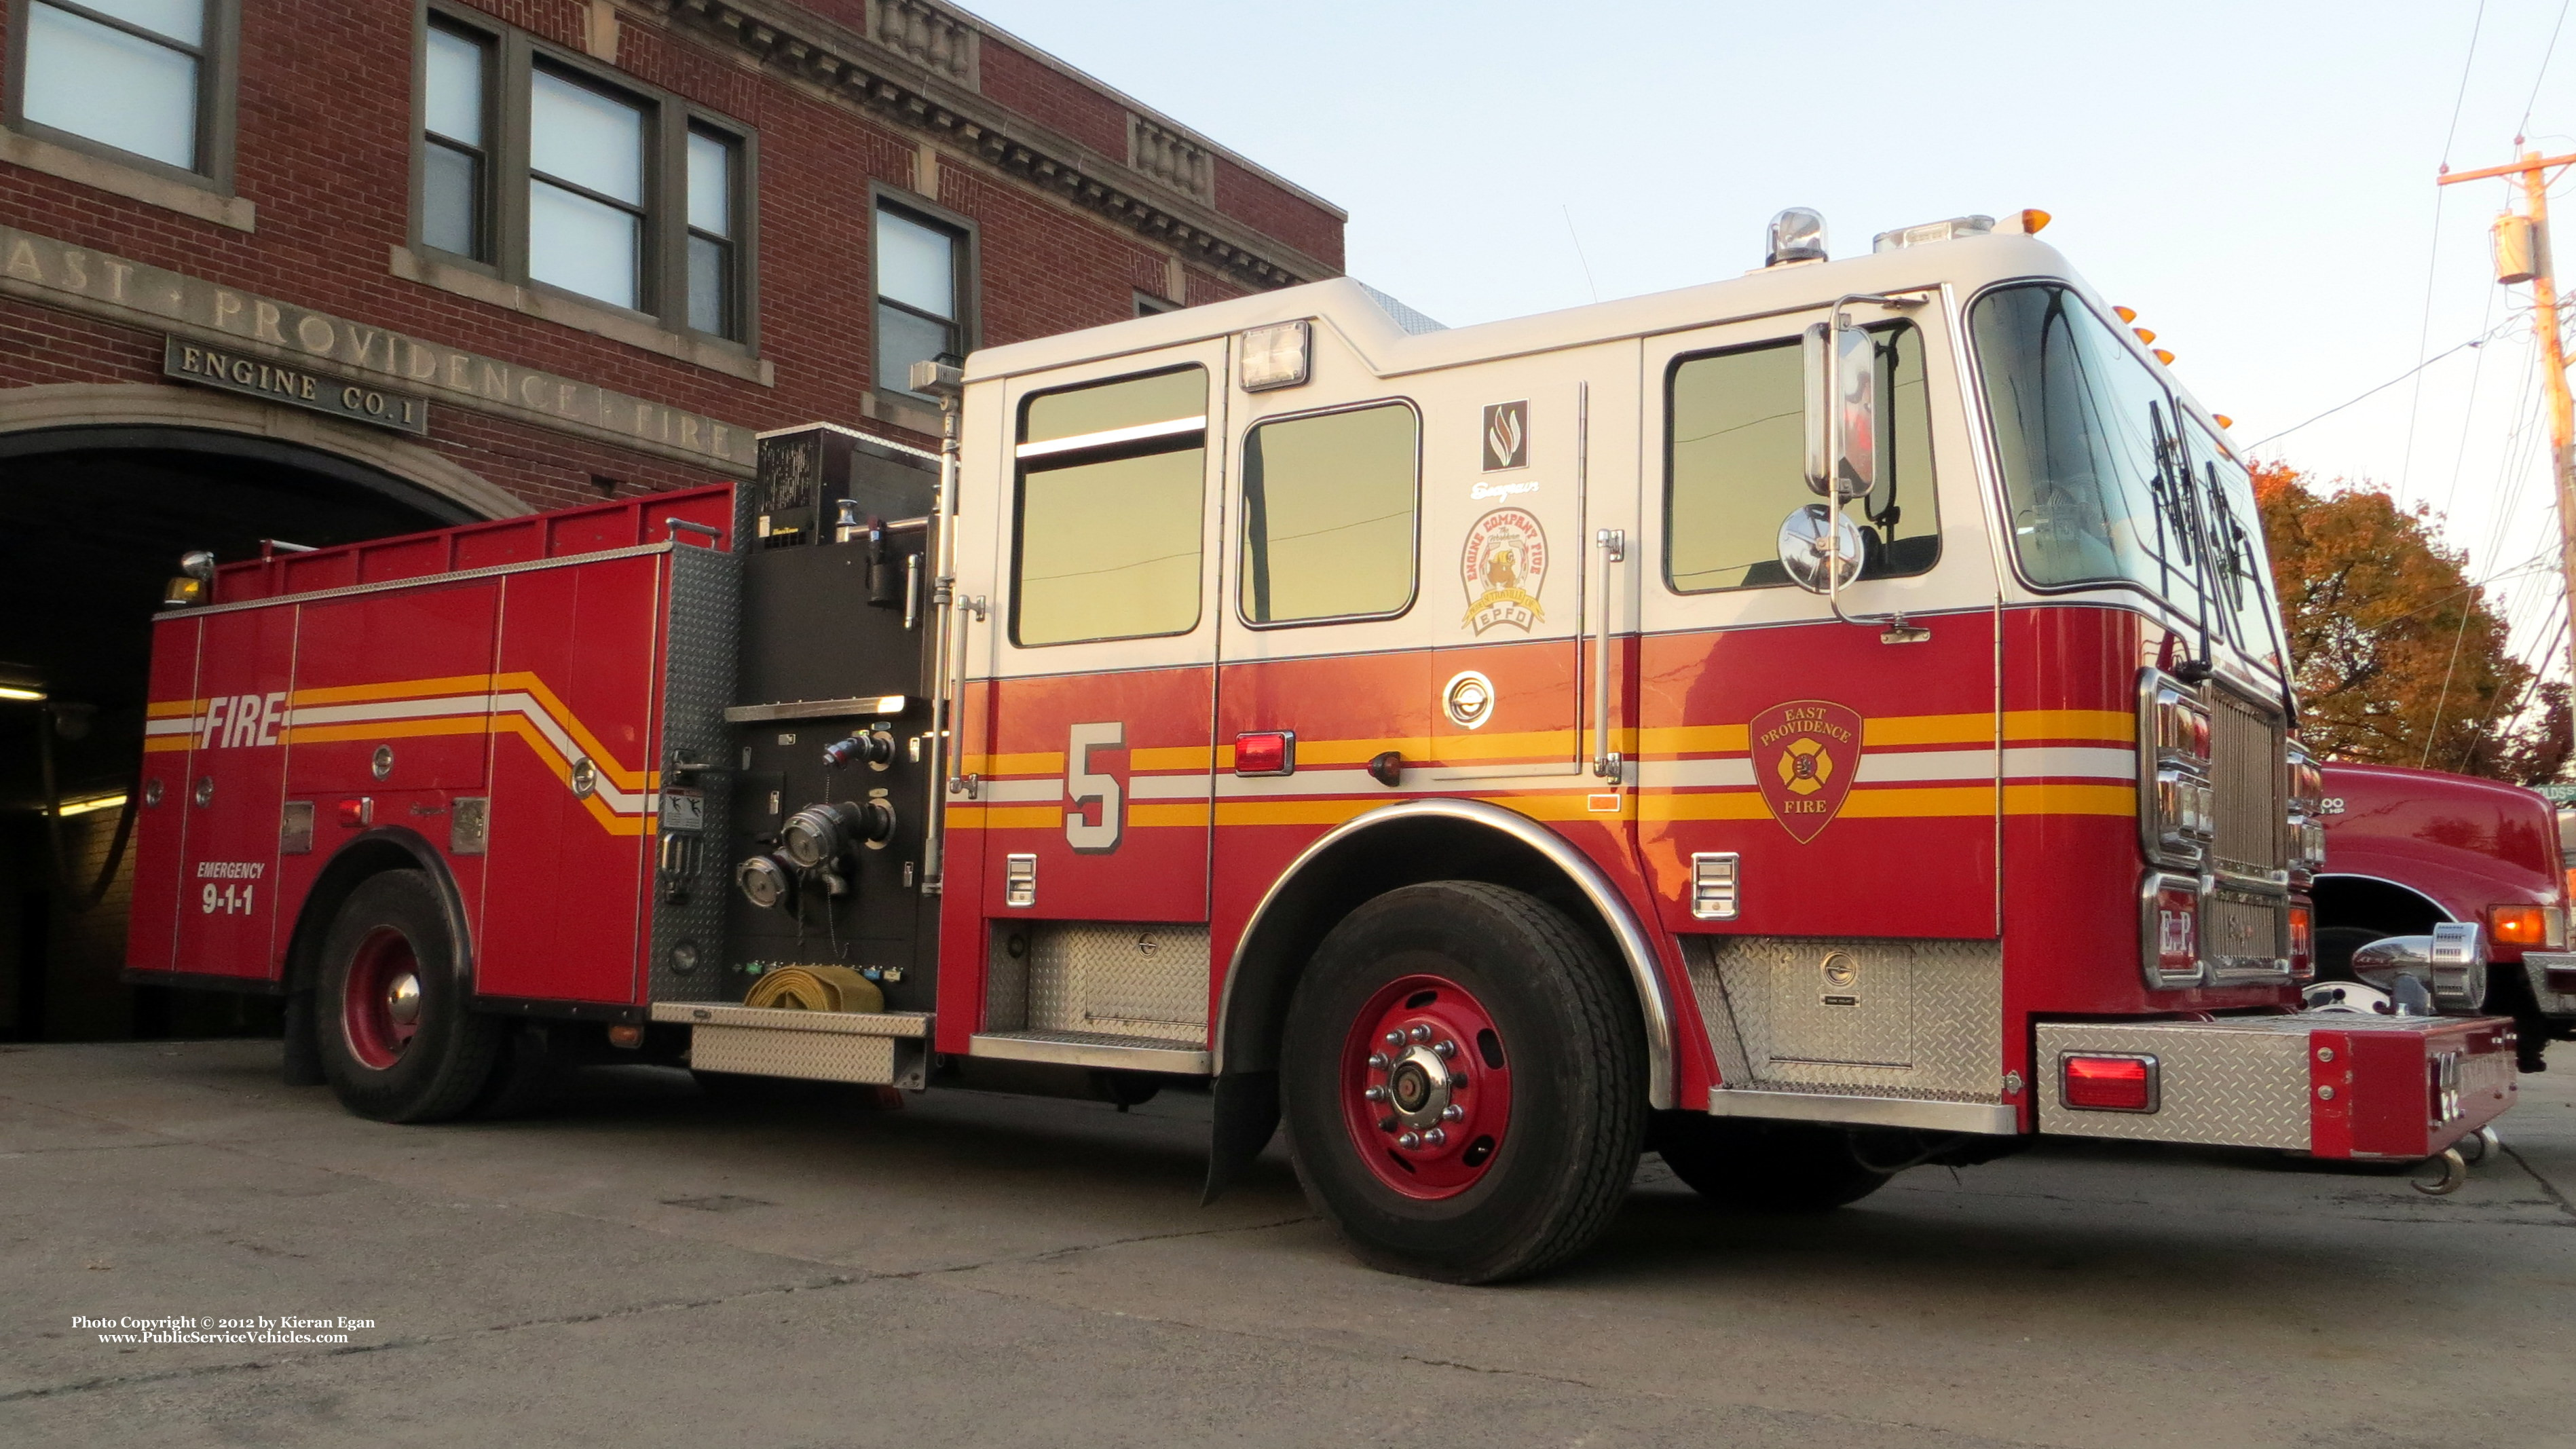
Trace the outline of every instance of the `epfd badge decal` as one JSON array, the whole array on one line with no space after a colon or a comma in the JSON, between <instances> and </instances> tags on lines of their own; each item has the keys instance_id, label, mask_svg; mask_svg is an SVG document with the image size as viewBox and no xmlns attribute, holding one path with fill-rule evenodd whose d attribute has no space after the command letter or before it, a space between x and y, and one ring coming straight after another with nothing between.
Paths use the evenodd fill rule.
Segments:
<instances>
[{"instance_id":1,"label":"epfd badge decal","mask_svg":"<svg viewBox=\"0 0 2576 1449\"><path fill-rule=\"evenodd\" d=\"M1547 562L1547 547L1540 524L1532 514L1517 508L1501 508L1486 513L1470 528L1463 551L1462 574L1469 605L1464 620L1478 636L1497 624L1507 624L1526 632L1544 617L1539 598Z\"/></svg>"},{"instance_id":2,"label":"epfd badge decal","mask_svg":"<svg viewBox=\"0 0 2576 1449\"><path fill-rule=\"evenodd\" d=\"M1801 844L1811 842L1838 813L1849 792L1861 753L1862 720L1858 713L1840 704L1809 700L1776 705L1757 714L1748 725L1756 785L1774 818Z\"/></svg>"}]
</instances>

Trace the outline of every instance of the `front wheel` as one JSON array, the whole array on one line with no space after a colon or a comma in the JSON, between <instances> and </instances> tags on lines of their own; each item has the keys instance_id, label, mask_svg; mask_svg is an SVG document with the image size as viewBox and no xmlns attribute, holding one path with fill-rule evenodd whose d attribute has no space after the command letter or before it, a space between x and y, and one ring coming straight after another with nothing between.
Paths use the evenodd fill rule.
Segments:
<instances>
[{"instance_id":1,"label":"front wheel","mask_svg":"<svg viewBox=\"0 0 2576 1449\"><path fill-rule=\"evenodd\" d=\"M503 1035L500 1021L471 1013L455 962L456 948L437 887L424 871L399 869L370 877L350 892L326 940L312 1023L324 1073L342 1104L357 1115L387 1122L425 1122L454 1117L471 1105L494 1071Z\"/></svg>"},{"instance_id":2,"label":"front wheel","mask_svg":"<svg viewBox=\"0 0 2576 1449\"><path fill-rule=\"evenodd\" d=\"M1478 882L1437 882L1395 890L1353 911L1324 941L1292 998L1282 1054L1282 1095L1292 1154L1310 1199L1361 1259L1380 1268L1452 1282L1487 1283L1538 1273L1583 1250L1603 1232L1625 1196L1641 1149L1646 1049L1626 978L1562 912L1524 893Z\"/></svg>"}]
</instances>

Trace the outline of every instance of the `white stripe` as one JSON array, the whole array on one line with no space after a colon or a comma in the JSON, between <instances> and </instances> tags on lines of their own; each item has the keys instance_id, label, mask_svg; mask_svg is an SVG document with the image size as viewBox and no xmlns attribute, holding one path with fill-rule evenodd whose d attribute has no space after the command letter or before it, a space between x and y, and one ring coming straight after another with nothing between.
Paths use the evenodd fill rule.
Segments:
<instances>
[{"instance_id":1,"label":"white stripe","mask_svg":"<svg viewBox=\"0 0 2576 1449\"><path fill-rule=\"evenodd\" d=\"M1019 460L1203 431L1206 425L1206 417L1200 416L1156 422L1067 437L1020 444L1015 455Z\"/></svg>"},{"instance_id":2,"label":"white stripe","mask_svg":"<svg viewBox=\"0 0 2576 1449\"><path fill-rule=\"evenodd\" d=\"M490 712L493 704L490 695L475 695L292 707L288 713L288 727L415 718L447 717Z\"/></svg>"},{"instance_id":3,"label":"white stripe","mask_svg":"<svg viewBox=\"0 0 2576 1449\"><path fill-rule=\"evenodd\" d=\"M194 734L203 726L203 714L189 717L169 717L147 721L146 736L157 736Z\"/></svg>"},{"instance_id":4,"label":"white stripe","mask_svg":"<svg viewBox=\"0 0 2576 1449\"><path fill-rule=\"evenodd\" d=\"M2135 780L2138 767L2135 750L2122 748L2030 747L2004 750L2005 774L2009 778L2061 777Z\"/></svg>"},{"instance_id":5,"label":"white stripe","mask_svg":"<svg viewBox=\"0 0 2576 1449\"><path fill-rule=\"evenodd\" d=\"M1654 789L1749 787L1755 783L1751 760L1741 757L1736 758L1647 761L1638 763L1641 787Z\"/></svg>"},{"instance_id":6,"label":"white stripe","mask_svg":"<svg viewBox=\"0 0 2576 1449\"><path fill-rule=\"evenodd\" d=\"M984 781L978 788L979 801L986 803L1045 803L1063 800L1064 783L1061 778L1019 779Z\"/></svg>"},{"instance_id":7,"label":"white stripe","mask_svg":"<svg viewBox=\"0 0 2576 1449\"><path fill-rule=\"evenodd\" d=\"M1992 781L1995 777L1995 751L1985 748L1920 751L1883 754L1863 753L1855 779L1859 783L1871 783L1958 780Z\"/></svg>"},{"instance_id":8,"label":"white stripe","mask_svg":"<svg viewBox=\"0 0 2576 1449\"><path fill-rule=\"evenodd\" d=\"M1185 774L1133 775L1127 785L1131 800L1203 800L1210 797L1210 777L1205 774Z\"/></svg>"}]
</instances>

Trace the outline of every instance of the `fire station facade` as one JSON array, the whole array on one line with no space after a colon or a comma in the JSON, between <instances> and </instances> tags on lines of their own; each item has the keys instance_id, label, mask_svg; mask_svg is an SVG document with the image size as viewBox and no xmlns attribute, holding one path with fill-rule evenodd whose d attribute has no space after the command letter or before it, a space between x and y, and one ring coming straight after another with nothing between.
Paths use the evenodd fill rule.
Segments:
<instances>
[{"instance_id":1,"label":"fire station facade","mask_svg":"<svg viewBox=\"0 0 2576 1449\"><path fill-rule=\"evenodd\" d=\"M179 550L243 557L271 537L310 545L750 476L760 432L822 420L900 446L935 447L932 404L904 390L910 361L1339 274L1344 214L1315 196L955 8L929 0L297 0L0 0L0 533L11 561L0 573L0 1037L98 1036L192 1024L114 984L123 914L110 801L130 776L140 735L145 622Z\"/></svg>"}]
</instances>

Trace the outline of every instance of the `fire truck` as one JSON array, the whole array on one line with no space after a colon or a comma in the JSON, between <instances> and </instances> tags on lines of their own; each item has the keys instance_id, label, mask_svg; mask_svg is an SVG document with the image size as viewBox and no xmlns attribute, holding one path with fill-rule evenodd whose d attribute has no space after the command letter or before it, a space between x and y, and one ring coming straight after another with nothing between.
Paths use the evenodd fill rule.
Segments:
<instances>
[{"instance_id":1,"label":"fire truck","mask_svg":"<svg viewBox=\"0 0 2576 1449\"><path fill-rule=\"evenodd\" d=\"M2576 954L2568 951L2567 920L2571 881L2560 818L2542 794L2503 782L2404 766L2336 762L2325 764L2319 810L2334 862L2312 885L2319 976L2392 988L2395 964L2429 961L2436 932L2459 938L2459 968L2437 1005L2458 1013L2485 1011L2514 1018L2522 1070L2542 1070L2548 1040L2576 1038Z\"/></svg>"},{"instance_id":2,"label":"fire truck","mask_svg":"<svg viewBox=\"0 0 2576 1449\"><path fill-rule=\"evenodd\" d=\"M1452 330L1344 278L919 364L907 380L946 420L935 460L824 425L765 436L756 481L330 549L186 563L157 622L129 962L136 980L284 994L290 1078L322 1077L360 1115L419 1123L475 1110L528 1042L680 1063L718 1083L765 1078L1073 1093L1129 1102L1164 1086L1209 1092L1211 1197L1282 1129L1308 1195L1366 1263L1452 1281L1495 1282L1561 1263L1602 1231L1647 1150L1719 1204L1796 1211L1848 1204L1913 1164L1983 1162L2043 1135L2259 1147L2336 1159L2438 1160L2444 1185L2515 1090L2509 1021L2306 1009L2320 776L2299 747L2247 471L2215 419L2045 242L2040 212L1914 226L1832 261L1818 215L1775 218L1763 267L1691 289Z\"/></svg>"}]
</instances>

